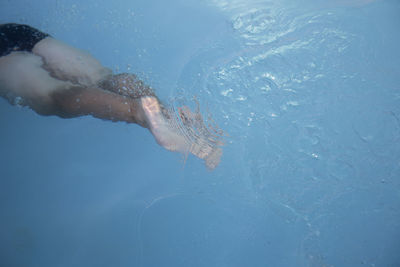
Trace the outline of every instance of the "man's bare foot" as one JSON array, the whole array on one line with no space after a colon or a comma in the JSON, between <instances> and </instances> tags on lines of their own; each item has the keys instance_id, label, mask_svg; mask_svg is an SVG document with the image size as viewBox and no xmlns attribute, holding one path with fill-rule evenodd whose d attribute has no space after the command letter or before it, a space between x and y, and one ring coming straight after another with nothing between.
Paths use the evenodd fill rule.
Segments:
<instances>
[{"instance_id":1,"label":"man's bare foot","mask_svg":"<svg viewBox=\"0 0 400 267\"><path fill-rule=\"evenodd\" d=\"M184 137L179 134L169 127L168 123L161 111L161 108L157 98L153 97L146 96L141 98L142 105L147 121L150 130L158 143L165 148L172 151L177 151L182 152L187 151L188 145Z\"/></svg>"},{"instance_id":2,"label":"man's bare foot","mask_svg":"<svg viewBox=\"0 0 400 267\"><path fill-rule=\"evenodd\" d=\"M171 151L175 151L185 153L189 152L198 157L204 159L208 168L213 169L218 165L222 154L222 150L219 143L212 139L204 124L200 115L191 112L189 108L186 107L178 110L181 122L177 121L180 120L173 114L162 114L167 110L163 110L157 98L151 96L141 97L141 102L148 126L155 138L158 144Z\"/></svg>"}]
</instances>

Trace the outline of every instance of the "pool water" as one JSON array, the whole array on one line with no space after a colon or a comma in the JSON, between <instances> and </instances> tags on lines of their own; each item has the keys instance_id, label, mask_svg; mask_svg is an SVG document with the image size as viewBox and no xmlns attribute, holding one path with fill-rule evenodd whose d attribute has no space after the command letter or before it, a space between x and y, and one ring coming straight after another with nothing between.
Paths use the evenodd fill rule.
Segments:
<instances>
[{"instance_id":1,"label":"pool water","mask_svg":"<svg viewBox=\"0 0 400 267\"><path fill-rule=\"evenodd\" d=\"M40 5L33 1L5 0L0 3L0 23L12 22L29 24L73 46L86 50L115 72L134 72L156 90L161 99L167 103L194 103L196 98L204 115L210 115L225 133L224 153L220 165L213 171L207 170L201 160L169 152L158 146L149 132L139 126L103 121L89 117L66 119L39 116L30 109L10 105L6 100L0 99L0 243L0 266L205 266L209 267L324 266L400 266L400 147L400 2L395 0L300 0L200 0L101 1L43 0Z\"/></svg>"}]
</instances>

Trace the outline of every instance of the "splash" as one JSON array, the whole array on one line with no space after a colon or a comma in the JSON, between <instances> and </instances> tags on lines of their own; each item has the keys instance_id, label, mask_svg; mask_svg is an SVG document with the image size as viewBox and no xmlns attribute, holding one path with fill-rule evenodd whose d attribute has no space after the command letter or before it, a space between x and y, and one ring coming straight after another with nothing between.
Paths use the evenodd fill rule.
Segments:
<instances>
[{"instance_id":1,"label":"splash","mask_svg":"<svg viewBox=\"0 0 400 267\"><path fill-rule=\"evenodd\" d=\"M146 116L148 125L158 144L169 150L186 154L184 155L192 154L197 157L204 160L207 167L211 170L215 169L220 162L222 154L223 137L224 133L214 122L210 115L206 121L200 113L199 103L196 100L196 108L194 112L186 105L175 108L173 104L165 108L155 97L142 97L141 101L144 112Z\"/></svg>"}]
</instances>

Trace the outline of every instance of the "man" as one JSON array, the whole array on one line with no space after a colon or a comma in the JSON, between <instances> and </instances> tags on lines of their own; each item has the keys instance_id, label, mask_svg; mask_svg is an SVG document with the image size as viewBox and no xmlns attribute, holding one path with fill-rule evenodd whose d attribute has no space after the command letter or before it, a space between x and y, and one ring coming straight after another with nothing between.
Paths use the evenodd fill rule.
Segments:
<instances>
[{"instance_id":1,"label":"man","mask_svg":"<svg viewBox=\"0 0 400 267\"><path fill-rule=\"evenodd\" d=\"M160 102L151 88L138 79L135 75L126 73L114 75L109 69L102 66L100 62L87 53L72 47L53 38L49 35L27 25L10 23L0 25L0 95L5 98L11 103L29 107L39 114L44 115L54 115L64 118L69 118L87 115L91 115L97 118L114 121L124 121L128 123L135 123L149 129L159 144L169 150L192 154L205 160L207 166L212 169L218 165L222 153L220 136L206 127L200 114L191 112L188 108L179 108L177 116L173 110L165 108Z\"/></svg>"}]
</instances>

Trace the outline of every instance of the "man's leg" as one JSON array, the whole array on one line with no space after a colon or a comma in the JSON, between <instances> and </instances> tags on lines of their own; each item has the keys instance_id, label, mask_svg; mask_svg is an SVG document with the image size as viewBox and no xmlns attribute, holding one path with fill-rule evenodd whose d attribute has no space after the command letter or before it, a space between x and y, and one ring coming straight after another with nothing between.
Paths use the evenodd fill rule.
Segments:
<instances>
[{"instance_id":1,"label":"man's leg","mask_svg":"<svg viewBox=\"0 0 400 267\"><path fill-rule=\"evenodd\" d=\"M86 115L91 115L98 118L116 121L125 121L131 123L137 123L146 128L146 123L140 101L106 91L94 86L88 87L81 85L75 85L67 81L61 81L51 76L47 71L42 68L43 64L42 58L29 52L14 52L6 56L0 58L0 95L8 99L11 104L17 104L30 107L38 113L42 115L56 115L64 118L68 118Z\"/></svg>"},{"instance_id":2,"label":"man's leg","mask_svg":"<svg viewBox=\"0 0 400 267\"><path fill-rule=\"evenodd\" d=\"M59 80L68 81L72 83L87 86L92 86L96 84L112 73L110 69L106 68L95 58L85 51L73 47L51 37L47 37L39 42L33 47L32 52L36 55L42 57L44 63L43 68L47 70L52 76Z\"/></svg>"}]
</instances>

